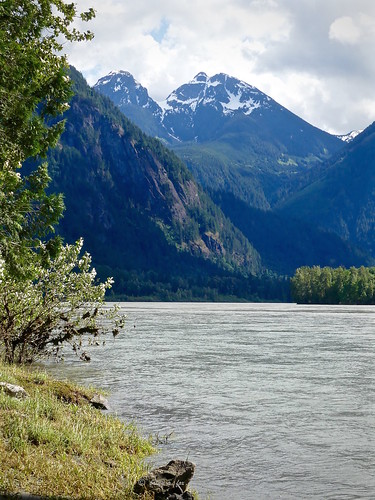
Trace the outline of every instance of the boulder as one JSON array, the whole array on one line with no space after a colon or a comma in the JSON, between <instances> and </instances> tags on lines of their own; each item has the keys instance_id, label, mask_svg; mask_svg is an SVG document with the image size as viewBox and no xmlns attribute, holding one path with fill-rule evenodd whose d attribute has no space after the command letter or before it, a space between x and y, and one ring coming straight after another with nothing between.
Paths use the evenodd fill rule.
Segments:
<instances>
[{"instance_id":1,"label":"boulder","mask_svg":"<svg viewBox=\"0 0 375 500\"><path fill-rule=\"evenodd\" d=\"M15 398L21 399L29 397L29 394L20 386L4 382L0 382L0 390L2 390L8 395L12 397L17 397Z\"/></svg>"},{"instance_id":2,"label":"boulder","mask_svg":"<svg viewBox=\"0 0 375 500\"><path fill-rule=\"evenodd\" d=\"M179 460L172 460L167 465L152 470L150 473L138 480L133 489L136 494L153 493L155 500L189 500L193 499L191 493L186 491L188 485L194 474L195 466L192 462Z\"/></svg>"},{"instance_id":3,"label":"boulder","mask_svg":"<svg viewBox=\"0 0 375 500\"><path fill-rule=\"evenodd\" d=\"M94 394L90 401L91 405L95 407L96 408L104 410L109 410L110 408L108 401L105 397L100 394Z\"/></svg>"}]
</instances>

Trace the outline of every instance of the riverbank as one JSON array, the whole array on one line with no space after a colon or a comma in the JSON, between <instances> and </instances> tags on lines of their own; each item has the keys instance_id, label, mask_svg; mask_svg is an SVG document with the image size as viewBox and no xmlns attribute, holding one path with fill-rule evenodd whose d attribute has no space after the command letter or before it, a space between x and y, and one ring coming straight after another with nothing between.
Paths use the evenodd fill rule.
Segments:
<instances>
[{"instance_id":1,"label":"riverbank","mask_svg":"<svg viewBox=\"0 0 375 500\"><path fill-rule=\"evenodd\" d=\"M90 401L96 390L81 387L69 382L55 380L43 372L23 367L8 366L0 363L0 382L5 382L23 387L29 396L22 398L12 397L0 389L0 496L4 493L11 494L24 493L49 497L110 499L131 499L136 498L132 491L135 482L148 471L144 459L155 451L150 441L140 436L134 425L126 425L116 418L93 407Z\"/></svg>"}]
</instances>

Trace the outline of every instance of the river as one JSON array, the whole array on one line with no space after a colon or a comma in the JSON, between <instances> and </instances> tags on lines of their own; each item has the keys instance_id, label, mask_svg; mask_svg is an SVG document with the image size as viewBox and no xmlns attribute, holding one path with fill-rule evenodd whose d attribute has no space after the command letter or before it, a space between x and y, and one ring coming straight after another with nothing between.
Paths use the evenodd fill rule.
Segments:
<instances>
[{"instance_id":1,"label":"river","mask_svg":"<svg viewBox=\"0 0 375 500\"><path fill-rule=\"evenodd\" d=\"M160 465L172 458L190 459L197 467L191 486L199 491L201 500L296 499L375 499L375 306L299 306L292 304L122 303L122 307L128 315L126 332L115 339L107 339L106 346L91 349L92 363L84 364L70 360L53 368L54 372L85 384L93 384L109 390L112 409L119 417L136 422L144 434L159 435L161 453L152 457L152 464Z\"/></svg>"}]
</instances>

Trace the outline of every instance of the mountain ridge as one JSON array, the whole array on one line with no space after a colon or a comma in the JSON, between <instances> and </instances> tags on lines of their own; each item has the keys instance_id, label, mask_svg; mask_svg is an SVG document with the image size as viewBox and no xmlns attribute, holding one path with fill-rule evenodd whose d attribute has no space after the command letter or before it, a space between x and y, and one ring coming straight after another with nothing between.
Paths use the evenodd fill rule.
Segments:
<instances>
[{"instance_id":1,"label":"mountain ridge","mask_svg":"<svg viewBox=\"0 0 375 500\"><path fill-rule=\"evenodd\" d=\"M349 143L354 140L357 136L363 132L363 130L353 130L346 134L336 135L339 139L347 143Z\"/></svg>"},{"instance_id":2,"label":"mountain ridge","mask_svg":"<svg viewBox=\"0 0 375 500\"><path fill-rule=\"evenodd\" d=\"M155 103L155 113L143 104L137 116L133 104L128 105L125 99L119 105L119 91L114 92L114 81L122 76L111 75L112 83L105 78L105 85L98 83L93 87L107 96L118 105L122 112L136 123L144 131L165 141L188 166L196 178L203 186L216 191L227 190L250 205L262 209L269 209L280 201L289 188L290 178L300 171L305 171L324 160L344 146L343 141L314 127L292 113L255 87L221 72L209 78L206 73L200 72L189 82L172 91L164 102ZM132 86L131 91L136 93L137 89L128 79L124 84Z\"/></svg>"},{"instance_id":3,"label":"mountain ridge","mask_svg":"<svg viewBox=\"0 0 375 500\"><path fill-rule=\"evenodd\" d=\"M200 71L191 82L171 93L159 110L164 114L170 112L188 122L196 112L213 102L216 106L214 113L221 114L227 122L219 124L225 132L218 141L178 141L174 141L172 148L188 165L193 174L211 194L213 199L260 253L266 266L276 272L289 274L294 272L295 267L306 264L313 265L359 265L370 262L366 253L347 242L342 241L339 236L314 227L308 221L298 221L298 212L286 216L281 212L274 213L269 209L278 207L283 200L321 176L330 165L325 163L325 158L339 158L347 145L336 137L328 135L328 139L336 145L330 155L324 151L320 158L315 154L323 149L327 134L307 124L305 132L314 131L310 149L304 144L296 147L306 148L307 157L297 157L288 153L288 144L283 144L282 137L290 135L293 130L305 123L252 86L223 74L210 77ZM264 112L257 116L261 107L254 98L263 94ZM263 116L272 107L270 120ZM263 124L262 120L267 120L265 130L258 130ZM219 92L219 101L213 100L213 95ZM289 128L285 127L284 117L288 120ZM222 107L221 101L228 107L227 111ZM237 144L231 141L236 136ZM243 94L243 87L249 93ZM237 101L233 98L237 91ZM270 200L270 192L275 199ZM115 73L111 78L118 78Z\"/></svg>"}]
</instances>

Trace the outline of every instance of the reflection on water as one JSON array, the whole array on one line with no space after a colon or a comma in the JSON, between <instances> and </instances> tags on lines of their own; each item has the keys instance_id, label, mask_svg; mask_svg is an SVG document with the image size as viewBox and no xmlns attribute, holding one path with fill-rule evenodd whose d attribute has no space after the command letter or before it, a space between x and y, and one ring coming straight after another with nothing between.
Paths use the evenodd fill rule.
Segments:
<instances>
[{"instance_id":1,"label":"reflection on water","mask_svg":"<svg viewBox=\"0 0 375 500\"><path fill-rule=\"evenodd\" d=\"M92 362L88 365L69 360L63 365L51 367L54 372L86 384L93 384L110 390L112 408L123 419L136 421L145 434L173 435L152 460L157 466L171 458L189 458L198 465L192 485L204 497L209 493L212 500L283 499L374 499L375 492L375 307L299 306L291 304L197 304L127 303L122 305L128 316L128 331L116 340L108 339L106 347L91 350Z\"/></svg>"}]
</instances>

